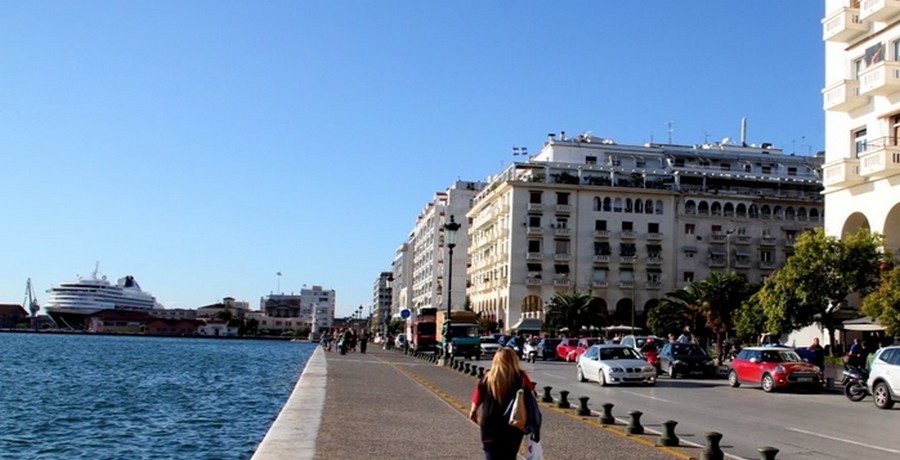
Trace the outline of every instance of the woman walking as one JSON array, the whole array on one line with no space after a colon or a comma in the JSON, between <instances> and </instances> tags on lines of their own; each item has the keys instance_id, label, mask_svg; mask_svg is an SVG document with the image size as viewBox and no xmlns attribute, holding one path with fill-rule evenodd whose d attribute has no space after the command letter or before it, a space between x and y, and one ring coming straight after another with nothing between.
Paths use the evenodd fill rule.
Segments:
<instances>
[{"instance_id":1,"label":"woman walking","mask_svg":"<svg viewBox=\"0 0 900 460\"><path fill-rule=\"evenodd\" d=\"M509 425L509 414L503 415L520 388L533 393L534 385L520 366L518 357L513 349L502 346L493 357L492 366L478 382L474 390L469 418L481 426L481 438L486 460L515 460L524 434L517 428ZM478 412L481 407L480 418Z\"/></svg>"}]
</instances>

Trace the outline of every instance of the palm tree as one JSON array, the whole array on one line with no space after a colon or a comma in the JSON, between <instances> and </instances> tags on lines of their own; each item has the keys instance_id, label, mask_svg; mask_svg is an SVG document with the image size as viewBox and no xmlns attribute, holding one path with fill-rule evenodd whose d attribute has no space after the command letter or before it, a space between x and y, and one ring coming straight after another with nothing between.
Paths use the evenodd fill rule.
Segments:
<instances>
[{"instance_id":1,"label":"palm tree","mask_svg":"<svg viewBox=\"0 0 900 460\"><path fill-rule=\"evenodd\" d=\"M705 320L705 327L715 337L717 360L720 365L723 357L723 336L734 328L733 316L739 309L744 301L749 298L754 290L749 282L743 277L732 272L730 273L713 273L706 279L696 284L697 301L696 307L698 312Z\"/></svg>"},{"instance_id":2,"label":"palm tree","mask_svg":"<svg viewBox=\"0 0 900 460\"><path fill-rule=\"evenodd\" d=\"M547 324L549 328L559 330L566 328L571 331L578 331L584 326L602 327L605 322L602 312L598 311L596 298L584 293L562 293L555 296L551 301L547 315Z\"/></svg>"}]
</instances>

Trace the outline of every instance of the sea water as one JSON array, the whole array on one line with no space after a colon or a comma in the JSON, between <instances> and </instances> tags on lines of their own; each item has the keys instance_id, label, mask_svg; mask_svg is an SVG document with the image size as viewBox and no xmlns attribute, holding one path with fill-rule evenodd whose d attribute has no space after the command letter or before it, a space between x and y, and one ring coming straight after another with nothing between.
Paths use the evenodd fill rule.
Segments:
<instances>
[{"instance_id":1,"label":"sea water","mask_svg":"<svg viewBox=\"0 0 900 460\"><path fill-rule=\"evenodd\" d=\"M4 333L0 335L0 459L249 459L288 398L314 348L315 344L280 341L187 338Z\"/></svg>"}]
</instances>

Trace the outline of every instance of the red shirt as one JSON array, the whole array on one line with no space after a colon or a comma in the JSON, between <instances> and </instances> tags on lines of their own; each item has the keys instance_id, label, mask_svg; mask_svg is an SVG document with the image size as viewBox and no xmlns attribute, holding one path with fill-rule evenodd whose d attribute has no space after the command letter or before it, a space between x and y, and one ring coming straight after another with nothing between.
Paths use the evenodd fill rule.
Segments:
<instances>
[{"instance_id":1,"label":"red shirt","mask_svg":"<svg viewBox=\"0 0 900 460\"><path fill-rule=\"evenodd\" d=\"M472 401L476 406L482 404L484 400L484 395L482 395L480 389L481 385L476 385L473 392ZM522 388L532 392L534 391L534 384L529 378L527 374L523 370L522 375Z\"/></svg>"}]
</instances>

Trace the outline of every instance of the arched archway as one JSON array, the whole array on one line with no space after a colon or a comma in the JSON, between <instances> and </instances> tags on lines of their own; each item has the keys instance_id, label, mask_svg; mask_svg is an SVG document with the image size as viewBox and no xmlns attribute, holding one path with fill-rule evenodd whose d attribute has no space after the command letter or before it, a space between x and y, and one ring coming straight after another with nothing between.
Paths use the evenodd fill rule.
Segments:
<instances>
[{"instance_id":1,"label":"arched archway","mask_svg":"<svg viewBox=\"0 0 900 460\"><path fill-rule=\"evenodd\" d=\"M887 213L884 226L882 233L885 237L885 248L896 254L900 249L900 202L892 207L890 211Z\"/></svg>"},{"instance_id":2,"label":"arched archway","mask_svg":"<svg viewBox=\"0 0 900 460\"><path fill-rule=\"evenodd\" d=\"M632 316L632 300L629 298L622 298L616 303L614 311L610 316L610 321L611 325L630 325Z\"/></svg>"},{"instance_id":3,"label":"arched archway","mask_svg":"<svg viewBox=\"0 0 900 460\"><path fill-rule=\"evenodd\" d=\"M841 238L849 234L854 234L861 228L869 229L871 228L868 220L863 213L855 212L847 217L841 230Z\"/></svg>"},{"instance_id":4,"label":"arched archway","mask_svg":"<svg viewBox=\"0 0 900 460\"><path fill-rule=\"evenodd\" d=\"M523 316L543 319L544 309L544 303L541 297L536 295L527 295L522 301L521 305Z\"/></svg>"}]
</instances>

